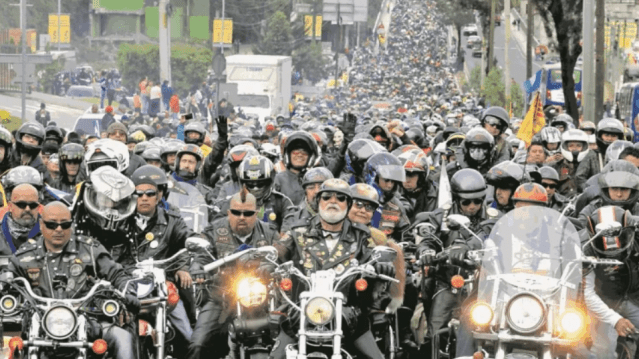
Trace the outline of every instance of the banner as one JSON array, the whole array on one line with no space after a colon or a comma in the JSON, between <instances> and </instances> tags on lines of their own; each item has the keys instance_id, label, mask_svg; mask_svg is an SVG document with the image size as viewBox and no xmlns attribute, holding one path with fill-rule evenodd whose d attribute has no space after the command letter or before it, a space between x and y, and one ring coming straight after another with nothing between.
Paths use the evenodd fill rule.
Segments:
<instances>
[{"instance_id":1,"label":"banner","mask_svg":"<svg viewBox=\"0 0 639 359\"><path fill-rule=\"evenodd\" d=\"M541 131L541 130L545 125L545 115L543 111L543 106L541 102L539 92L537 92L523 121L517 133L517 138L525 142L527 147L529 146L534 135Z\"/></svg>"},{"instance_id":2,"label":"banner","mask_svg":"<svg viewBox=\"0 0 639 359\"><path fill-rule=\"evenodd\" d=\"M70 44L70 14L61 14L59 20L57 14L49 14L49 18L48 33L50 37L50 43L54 44L58 44L58 25L61 35L59 43Z\"/></svg>"}]
</instances>

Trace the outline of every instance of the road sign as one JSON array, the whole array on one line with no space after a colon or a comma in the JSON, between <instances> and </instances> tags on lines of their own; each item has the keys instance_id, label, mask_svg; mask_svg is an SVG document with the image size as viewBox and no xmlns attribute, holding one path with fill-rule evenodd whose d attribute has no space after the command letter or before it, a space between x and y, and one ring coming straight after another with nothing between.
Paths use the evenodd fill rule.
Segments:
<instances>
[{"instance_id":1,"label":"road sign","mask_svg":"<svg viewBox=\"0 0 639 359\"><path fill-rule=\"evenodd\" d=\"M215 54L212 60L212 65L214 73L219 77L222 76L223 73L226 67L226 60L224 55L220 53L216 53L218 54Z\"/></svg>"},{"instance_id":2,"label":"road sign","mask_svg":"<svg viewBox=\"0 0 639 359\"><path fill-rule=\"evenodd\" d=\"M214 19L213 24L213 43L218 44L223 41L224 44L232 44L233 28L233 19L225 19L224 22L223 40L222 37L222 19Z\"/></svg>"},{"instance_id":3,"label":"road sign","mask_svg":"<svg viewBox=\"0 0 639 359\"><path fill-rule=\"evenodd\" d=\"M60 39L60 43L70 44L70 35L71 31L70 26L70 14L61 14L59 20L57 14L49 14L49 18L48 33L50 36L50 40L52 44L58 44L58 28L61 35Z\"/></svg>"}]
</instances>

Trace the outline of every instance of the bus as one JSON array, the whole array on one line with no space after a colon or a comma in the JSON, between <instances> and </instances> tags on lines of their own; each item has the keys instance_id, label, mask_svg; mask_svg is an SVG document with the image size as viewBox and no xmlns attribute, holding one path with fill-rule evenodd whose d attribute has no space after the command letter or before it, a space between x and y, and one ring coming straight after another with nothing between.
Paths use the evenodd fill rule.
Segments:
<instances>
[{"instance_id":1,"label":"bus","mask_svg":"<svg viewBox=\"0 0 639 359\"><path fill-rule=\"evenodd\" d=\"M635 140L639 139L639 82L632 82L630 83L624 83L617 94L617 104L619 112L619 120L625 123L628 128L631 128L634 133Z\"/></svg>"},{"instance_id":2,"label":"bus","mask_svg":"<svg viewBox=\"0 0 639 359\"><path fill-rule=\"evenodd\" d=\"M562 77L561 64L549 64L543 66L541 72L542 77L540 89L541 99L544 106L552 105L565 106L565 100L562 85ZM582 69L578 67L575 67L573 75L575 86L575 94L577 101L577 106L581 107L582 91Z\"/></svg>"}]
</instances>

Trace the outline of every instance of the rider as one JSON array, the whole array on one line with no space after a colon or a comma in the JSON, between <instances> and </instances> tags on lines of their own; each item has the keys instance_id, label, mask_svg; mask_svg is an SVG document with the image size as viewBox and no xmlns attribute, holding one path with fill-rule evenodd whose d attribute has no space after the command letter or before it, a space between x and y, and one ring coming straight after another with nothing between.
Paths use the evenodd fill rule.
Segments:
<instances>
[{"instance_id":1,"label":"rider","mask_svg":"<svg viewBox=\"0 0 639 359\"><path fill-rule=\"evenodd\" d=\"M512 162L503 162L490 169L486 176L486 181L494 187L493 201L490 205L491 208L497 209L503 213L506 213L514 208L511 197L523 178L524 174L523 170L521 166Z\"/></svg>"},{"instance_id":2,"label":"rider","mask_svg":"<svg viewBox=\"0 0 639 359\"><path fill-rule=\"evenodd\" d=\"M498 163L496 155L495 139L492 133L482 128L476 127L469 130L466 134L461 146L457 149L456 158L457 162L451 163L447 166L447 171L450 176L454 175L457 170L464 168L470 168L478 170L481 174L486 174L491 167ZM492 127L489 123L487 126Z\"/></svg>"},{"instance_id":3,"label":"rider","mask_svg":"<svg viewBox=\"0 0 639 359\"><path fill-rule=\"evenodd\" d=\"M518 186L513 195L512 199L515 208L519 208L527 206L541 206L545 207L548 206L548 195L546 191L542 185L535 183L525 183L519 186Z\"/></svg>"},{"instance_id":4,"label":"rider","mask_svg":"<svg viewBox=\"0 0 639 359\"><path fill-rule=\"evenodd\" d=\"M509 161L513 154L513 151L511 146L502 136L509 126L509 117L508 113L504 108L497 106L491 106L482 113L481 122L482 127L488 131L494 138L495 153L494 158L493 165L498 164L505 161Z\"/></svg>"},{"instance_id":5,"label":"rider","mask_svg":"<svg viewBox=\"0 0 639 359\"><path fill-rule=\"evenodd\" d=\"M576 184L580 192L584 190L586 186L586 181L591 177L601 172L605 164L604 157L607 149L609 145L616 141L624 138L624 129L623 125L619 120L612 118L603 118L597 125L596 139L597 145L597 149L589 152L587 156L578 165L575 175Z\"/></svg>"},{"instance_id":6,"label":"rider","mask_svg":"<svg viewBox=\"0 0 639 359\"><path fill-rule=\"evenodd\" d=\"M83 146L73 143L67 143L62 146L59 151L60 173L60 177L55 182L51 183L51 187L71 194L75 191L76 187L80 182L79 175L83 169L82 162L85 152Z\"/></svg>"},{"instance_id":7,"label":"rider","mask_svg":"<svg viewBox=\"0 0 639 359\"><path fill-rule=\"evenodd\" d=\"M5 127L0 127L0 174L5 172L11 167L10 158L11 160L12 143L13 143L12 139L12 135Z\"/></svg>"},{"instance_id":8,"label":"rider","mask_svg":"<svg viewBox=\"0 0 639 359\"><path fill-rule=\"evenodd\" d=\"M175 170L172 174L172 179L179 183L182 182L187 183L195 187L204 197L207 204L212 205L215 199L213 195L213 189L199 181L198 176L200 172L204 158L201 149L197 145L191 144L186 144L177 152L175 160Z\"/></svg>"},{"instance_id":9,"label":"rider","mask_svg":"<svg viewBox=\"0 0 639 359\"><path fill-rule=\"evenodd\" d=\"M571 197L578 194L578 190L575 177L578 165L581 161L585 159L589 152L588 135L581 130L571 129L566 131L562 134L561 151L563 158L552 165L559 175L559 186L557 191L564 196Z\"/></svg>"},{"instance_id":10,"label":"rider","mask_svg":"<svg viewBox=\"0 0 639 359\"><path fill-rule=\"evenodd\" d=\"M218 180L214 191L217 191L216 201L226 200L236 193L240 191L241 187L239 180L239 176L238 169L243 160L247 157L250 157L254 155L258 155L258 152L253 147L246 145L236 145L228 151L226 165L217 172L228 172L226 181Z\"/></svg>"},{"instance_id":11,"label":"rider","mask_svg":"<svg viewBox=\"0 0 639 359\"><path fill-rule=\"evenodd\" d=\"M46 169L38 153L41 151L45 136L45 130L39 123L29 122L21 126L16 133L15 138L15 144L13 149L11 152L11 167L26 165L33 167L41 173L44 173Z\"/></svg>"},{"instance_id":12,"label":"rider","mask_svg":"<svg viewBox=\"0 0 639 359\"><path fill-rule=\"evenodd\" d=\"M411 220L414 219L415 215L422 212L430 212L435 210L437 206L437 185L429 179L430 169L427 157L422 150L416 149L401 154L397 157L403 164L406 175L406 181L402 183L404 197L411 203L411 211L407 214Z\"/></svg>"},{"instance_id":13,"label":"rider","mask_svg":"<svg viewBox=\"0 0 639 359\"><path fill-rule=\"evenodd\" d=\"M38 209L40 205L39 200L39 193L37 189L28 183L24 183L15 187L11 193L11 200L8 205L8 211L2 218L0 225L1 229L0 236L0 255L10 255L15 253L29 238L33 238L40 233Z\"/></svg>"},{"instance_id":14,"label":"rider","mask_svg":"<svg viewBox=\"0 0 639 359\"><path fill-rule=\"evenodd\" d=\"M287 170L279 173L275 177L274 184L276 190L280 191L290 199L296 205L300 204L303 200L304 192L300 181L307 170L313 167L318 157L318 146L314 137L310 133L299 131L291 134L287 137L284 147L283 156L283 161L286 166Z\"/></svg>"},{"instance_id":15,"label":"rider","mask_svg":"<svg viewBox=\"0 0 639 359\"><path fill-rule=\"evenodd\" d=\"M544 166L539 169L539 173L541 174L541 184L545 189L547 193L548 199L548 207L556 210L561 212L568 201L567 199L560 194L556 192L559 181L559 176L556 170L549 166Z\"/></svg>"},{"instance_id":16,"label":"rider","mask_svg":"<svg viewBox=\"0 0 639 359\"><path fill-rule=\"evenodd\" d=\"M318 215L312 218L310 223L305 220L293 225L291 230L286 233L276 247L280 250L280 258L292 258L294 265L305 273L333 269L339 275L357 262L363 263L370 258L372 247L376 246L369 230L361 224L353 223L347 218L349 209L353 201L349 186L345 181L338 179L329 179L324 182L315 198L318 203ZM365 310L368 303L354 300L346 294L343 315L351 319L359 318L357 328L345 328L346 343L352 343L353 347L360 353L362 358L371 358L382 359L383 355L377 346L370 329L368 320L354 306ZM279 343L270 355L277 359L282 359L286 357L285 349L287 345L294 343L294 336L281 329L278 339ZM374 263L377 273L394 276L395 269L391 263ZM296 302L302 285L294 285L292 299ZM296 314L290 319L290 328L297 327L293 324L299 319Z\"/></svg>"},{"instance_id":17,"label":"rider","mask_svg":"<svg viewBox=\"0 0 639 359\"><path fill-rule=\"evenodd\" d=\"M299 205L296 211L288 214L284 219L282 227L282 232L286 232L290 227L290 225L304 219L309 219L317 214L317 203L315 200L316 195L319 190L322 183L328 179L335 178L329 170L324 167L317 167L311 169L304 174L302 185L305 191L305 195L303 203Z\"/></svg>"}]
</instances>

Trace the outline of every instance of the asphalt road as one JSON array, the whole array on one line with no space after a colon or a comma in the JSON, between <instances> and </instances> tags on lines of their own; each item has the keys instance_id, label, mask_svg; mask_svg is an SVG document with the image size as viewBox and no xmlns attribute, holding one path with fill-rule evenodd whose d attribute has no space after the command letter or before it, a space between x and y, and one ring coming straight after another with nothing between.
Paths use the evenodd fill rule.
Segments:
<instances>
[{"instance_id":1,"label":"asphalt road","mask_svg":"<svg viewBox=\"0 0 639 359\"><path fill-rule=\"evenodd\" d=\"M88 102L83 104L74 103L73 107L64 103L64 98L58 97L59 100L53 102L55 99L46 102L46 106L51 116L51 120L56 122L59 127L71 129L75 123L76 119L86 111L80 109L81 106L87 109L91 106ZM21 100L18 94L3 94L0 94L0 110L7 110L12 116L21 117ZM35 114L40 108L40 103L43 101L39 99L28 98L26 102L26 119L29 121L35 121Z\"/></svg>"}]
</instances>

